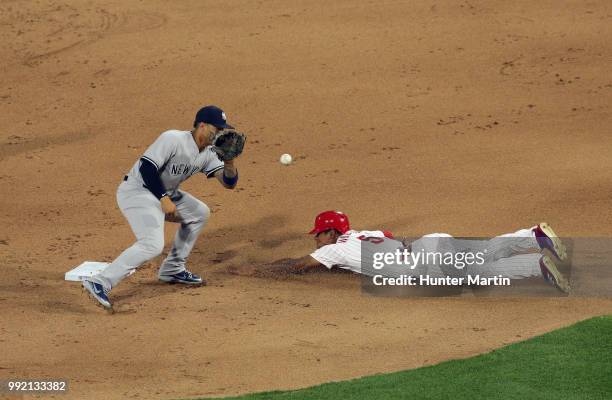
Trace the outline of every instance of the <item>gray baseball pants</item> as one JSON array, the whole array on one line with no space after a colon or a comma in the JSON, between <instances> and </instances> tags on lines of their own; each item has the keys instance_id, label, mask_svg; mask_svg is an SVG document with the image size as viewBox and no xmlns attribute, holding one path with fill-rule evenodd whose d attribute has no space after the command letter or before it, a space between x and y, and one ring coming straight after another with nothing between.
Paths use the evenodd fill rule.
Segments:
<instances>
[{"instance_id":1,"label":"gray baseball pants","mask_svg":"<svg viewBox=\"0 0 612 400\"><path fill-rule=\"evenodd\" d=\"M117 203L136 237L136 242L124 251L102 272L92 277L91 280L101 284L108 290L114 287L123 279L132 273L142 264L156 257L162 253L164 246L164 223L166 219L158 199L147 189L138 184L125 181L119 185L117 192ZM170 252L161 265L158 276L171 275L184 271L186 260L194 246L199 234L206 224L210 214L208 206L188 193L178 190L171 198L176 205L179 217L180 227L175 236Z\"/></svg>"}]
</instances>

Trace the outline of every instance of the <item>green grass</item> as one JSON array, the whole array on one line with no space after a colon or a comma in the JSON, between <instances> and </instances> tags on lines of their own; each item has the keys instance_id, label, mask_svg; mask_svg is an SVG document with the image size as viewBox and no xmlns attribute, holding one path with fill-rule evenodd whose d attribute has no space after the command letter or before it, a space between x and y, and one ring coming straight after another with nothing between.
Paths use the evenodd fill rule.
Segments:
<instances>
[{"instance_id":1,"label":"green grass","mask_svg":"<svg viewBox=\"0 0 612 400\"><path fill-rule=\"evenodd\" d=\"M300 390L259 393L230 398L247 400L274 399L449 399L457 400L492 399L612 399L612 316L603 316L580 322L574 325L522 342L507 346L489 353L466 359L449 361L437 365L394 373L377 375L348 381L329 383Z\"/></svg>"}]
</instances>

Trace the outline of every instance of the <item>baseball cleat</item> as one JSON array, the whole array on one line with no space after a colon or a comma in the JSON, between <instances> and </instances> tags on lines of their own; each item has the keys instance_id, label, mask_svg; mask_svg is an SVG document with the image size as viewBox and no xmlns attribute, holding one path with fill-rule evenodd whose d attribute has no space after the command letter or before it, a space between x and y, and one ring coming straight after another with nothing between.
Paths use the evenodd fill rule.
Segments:
<instances>
[{"instance_id":1,"label":"baseball cleat","mask_svg":"<svg viewBox=\"0 0 612 400\"><path fill-rule=\"evenodd\" d=\"M548 255L543 255L539 261L541 270L543 276L546 281L554 286L558 289L565 293L569 293L570 289L570 285L568 281L561 273L552 259Z\"/></svg>"},{"instance_id":2,"label":"baseball cleat","mask_svg":"<svg viewBox=\"0 0 612 400\"><path fill-rule=\"evenodd\" d=\"M206 281L199 276L189 271L186 270L179 273L172 275L160 275L159 278L160 281L170 283L178 283L196 285L206 285Z\"/></svg>"},{"instance_id":3,"label":"baseball cleat","mask_svg":"<svg viewBox=\"0 0 612 400\"><path fill-rule=\"evenodd\" d=\"M85 290L87 291L88 295L100 305L106 309L112 309L112 305L108 297L108 292L110 291L104 289L103 285L93 282L87 280L83 280L82 283Z\"/></svg>"},{"instance_id":4,"label":"baseball cleat","mask_svg":"<svg viewBox=\"0 0 612 400\"><path fill-rule=\"evenodd\" d=\"M548 249L560 260L565 260L567 257L567 253L566 248L563 244L561 240L547 223L542 222L533 229L537 242L541 249Z\"/></svg>"}]
</instances>

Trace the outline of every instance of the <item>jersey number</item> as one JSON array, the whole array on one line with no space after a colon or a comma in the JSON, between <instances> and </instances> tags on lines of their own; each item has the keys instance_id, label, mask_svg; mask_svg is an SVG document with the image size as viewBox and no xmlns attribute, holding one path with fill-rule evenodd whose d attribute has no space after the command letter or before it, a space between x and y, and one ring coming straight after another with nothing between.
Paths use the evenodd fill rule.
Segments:
<instances>
[{"instance_id":1,"label":"jersey number","mask_svg":"<svg viewBox=\"0 0 612 400\"><path fill-rule=\"evenodd\" d=\"M361 235L361 236L358 237L358 239L363 241L367 241L374 244L379 244L383 242L384 242L384 238Z\"/></svg>"}]
</instances>

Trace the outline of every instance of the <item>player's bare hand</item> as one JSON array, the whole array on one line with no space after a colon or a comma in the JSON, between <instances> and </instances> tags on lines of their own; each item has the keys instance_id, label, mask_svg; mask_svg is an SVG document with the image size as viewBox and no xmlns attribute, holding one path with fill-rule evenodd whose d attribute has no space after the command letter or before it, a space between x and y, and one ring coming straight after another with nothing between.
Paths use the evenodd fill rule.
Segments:
<instances>
[{"instance_id":1,"label":"player's bare hand","mask_svg":"<svg viewBox=\"0 0 612 400\"><path fill-rule=\"evenodd\" d=\"M263 264L255 265L249 264L251 265L243 265L239 266L233 265L228 266L226 270L231 275L245 276L268 279L282 280L287 278L288 271L271 264Z\"/></svg>"},{"instance_id":2,"label":"player's bare hand","mask_svg":"<svg viewBox=\"0 0 612 400\"><path fill-rule=\"evenodd\" d=\"M231 265L226 268L227 272L232 275L247 276L254 276L256 271L255 267L251 265L245 265L239 266L235 265Z\"/></svg>"},{"instance_id":3,"label":"player's bare hand","mask_svg":"<svg viewBox=\"0 0 612 400\"><path fill-rule=\"evenodd\" d=\"M283 268L279 268L278 265L272 264L263 264L255 267L254 272L252 276L259 278L279 280L284 280L288 278L289 272L288 270Z\"/></svg>"},{"instance_id":4,"label":"player's bare hand","mask_svg":"<svg viewBox=\"0 0 612 400\"><path fill-rule=\"evenodd\" d=\"M162 210L166 215L173 217L177 216L176 215L176 210L177 212L176 206L172 200L167 196L163 196L160 201Z\"/></svg>"}]
</instances>

